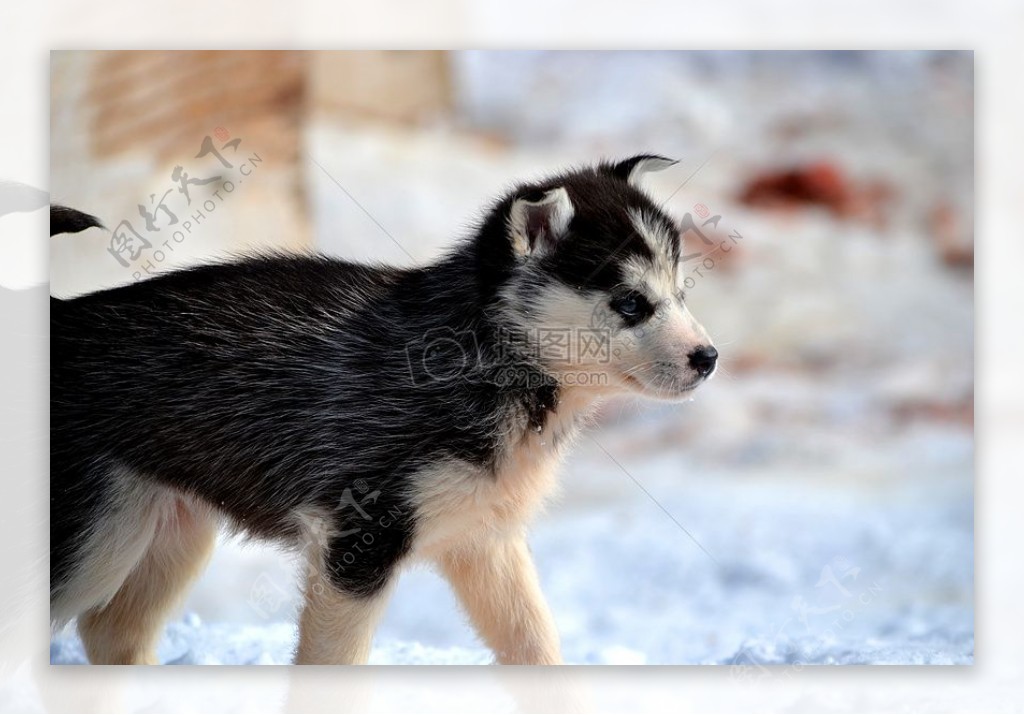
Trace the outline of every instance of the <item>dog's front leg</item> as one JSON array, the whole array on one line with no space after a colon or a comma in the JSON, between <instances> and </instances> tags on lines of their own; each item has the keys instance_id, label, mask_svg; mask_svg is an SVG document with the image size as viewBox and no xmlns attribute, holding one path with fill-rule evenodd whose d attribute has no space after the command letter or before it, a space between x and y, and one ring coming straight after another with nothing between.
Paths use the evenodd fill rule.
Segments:
<instances>
[{"instance_id":1,"label":"dog's front leg","mask_svg":"<svg viewBox=\"0 0 1024 715\"><path fill-rule=\"evenodd\" d=\"M295 664L365 664L369 658L373 636L387 602L391 589L389 582L370 593L355 593L336 583L312 563L307 576L304 607L299 624L299 641L295 660Z\"/></svg>"},{"instance_id":2,"label":"dog's front leg","mask_svg":"<svg viewBox=\"0 0 1024 715\"><path fill-rule=\"evenodd\" d=\"M524 536L520 534L488 535L462 544L445 553L441 560L441 566L481 637L494 652L501 664L561 664L559 639L553 619L541 593L535 568Z\"/></svg>"}]
</instances>

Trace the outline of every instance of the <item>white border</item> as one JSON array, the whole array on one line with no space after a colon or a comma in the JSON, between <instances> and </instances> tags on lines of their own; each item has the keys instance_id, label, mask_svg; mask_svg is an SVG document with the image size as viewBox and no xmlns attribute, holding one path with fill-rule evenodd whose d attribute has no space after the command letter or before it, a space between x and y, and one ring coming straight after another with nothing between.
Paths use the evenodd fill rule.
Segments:
<instances>
[{"instance_id":1,"label":"white border","mask_svg":"<svg viewBox=\"0 0 1024 715\"><path fill-rule=\"evenodd\" d=\"M1016 276L1024 265L1022 160L1024 11L1018 2L905 2L862 0L843 4L788 0L704 3L579 1L449 2L206 2L179 0L157 2L81 0L49 3L5 2L0 9L3 105L0 160L5 178L46 186L48 151L48 50L111 47L134 48L422 48L426 47L579 48L955 48L976 49L977 121L977 421L976 558L977 665L970 667L808 668L749 687L737 683L726 668L574 668L555 671L437 668L310 669L171 668L140 670L46 667L47 629L41 621L31 668L3 678L33 677L48 691L50 708L77 711L88 697L105 709L117 688L141 689L157 701L159 693L186 694L193 711L253 710L280 711L289 678L302 701L292 705L394 712L560 711L566 708L640 712L907 711L1019 712L1024 706L1024 663L1021 566L1024 427L1024 333L1020 319L1024 285ZM6 446L1 478L24 480L38 486L39 514L2 503L3 519L22 518L27 541L46 551L46 440ZM5 573L3 582L36 584L45 601L46 565L40 563L37 574ZM40 340L3 346L3 350L31 350L45 366L48 357ZM0 543L0 561L13 563L23 544ZM45 371L35 376L41 406L49 402ZM45 332L46 309L40 308L40 331Z\"/></svg>"}]
</instances>

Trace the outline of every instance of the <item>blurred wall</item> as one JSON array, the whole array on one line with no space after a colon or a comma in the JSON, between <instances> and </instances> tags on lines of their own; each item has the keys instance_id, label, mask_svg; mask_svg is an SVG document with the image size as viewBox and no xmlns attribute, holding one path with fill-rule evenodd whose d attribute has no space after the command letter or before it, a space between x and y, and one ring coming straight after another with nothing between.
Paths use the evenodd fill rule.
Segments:
<instances>
[{"instance_id":1,"label":"blurred wall","mask_svg":"<svg viewBox=\"0 0 1024 715\"><path fill-rule=\"evenodd\" d=\"M59 296L128 282L155 272L234 252L263 248L303 249L311 245L300 165L302 123L308 90L308 56L300 52L75 52L51 53L51 200L97 215L111 232L92 230L73 238L59 237L51 240L51 290Z\"/></svg>"},{"instance_id":2,"label":"blurred wall","mask_svg":"<svg viewBox=\"0 0 1024 715\"><path fill-rule=\"evenodd\" d=\"M351 117L410 125L415 125L448 115L453 103L453 89L447 52L438 51L368 51L310 52L310 94L313 111L326 116Z\"/></svg>"}]
</instances>

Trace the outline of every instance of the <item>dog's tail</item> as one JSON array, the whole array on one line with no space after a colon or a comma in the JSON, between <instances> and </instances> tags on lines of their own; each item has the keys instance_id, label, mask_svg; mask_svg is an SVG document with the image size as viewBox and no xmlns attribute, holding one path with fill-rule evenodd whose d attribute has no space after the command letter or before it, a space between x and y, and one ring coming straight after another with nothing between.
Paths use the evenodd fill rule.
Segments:
<instances>
[{"instance_id":1,"label":"dog's tail","mask_svg":"<svg viewBox=\"0 0 1024 715\"><path fill-rule=\"evenodd\" d=\"M104 229L103 224L96 217L74 209L57 205L50 205L50 236L68 233L78 233L88 228L95 227ZM64 300L50 295L51 315L57 311Z\"/></svg>"},{"instance_id":2,"label":"dog's tail","mask_svg":"<svg viewBox=\"0 0 1024 715\"><path fill-rule=\"evenodd\" d=\"M50 236L67 233L77 233L91 227L106 228L96 217L74 209L56 205L50 205Z\"/></svg>"}]
</instances>

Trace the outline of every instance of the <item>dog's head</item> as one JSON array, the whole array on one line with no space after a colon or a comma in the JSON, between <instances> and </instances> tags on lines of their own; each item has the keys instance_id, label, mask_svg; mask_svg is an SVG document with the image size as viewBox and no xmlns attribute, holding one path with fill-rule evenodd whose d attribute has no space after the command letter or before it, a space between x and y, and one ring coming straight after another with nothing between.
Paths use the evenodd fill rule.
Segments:
<instances>
[{"instance_id":1,"label":"dog's head","mask_svg":"<svg viewBox=\"0 0 1024 715\"><path fill-rule=\"evenodd\" d=\"M657 156L643 155L615 163L574 171L543 182L518 187L497 209L491 225L502 229L500 239L511 267L501 293L501 305L507 321L522 334L545 369L567 384L631 392L664 399L681 399L714 374L718 355L707 334L686 308L682 273L683 239L678 225L638 187L641 176L649 171L664 169L675 162Z\"/></svg>"}]
</instances>

